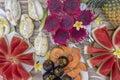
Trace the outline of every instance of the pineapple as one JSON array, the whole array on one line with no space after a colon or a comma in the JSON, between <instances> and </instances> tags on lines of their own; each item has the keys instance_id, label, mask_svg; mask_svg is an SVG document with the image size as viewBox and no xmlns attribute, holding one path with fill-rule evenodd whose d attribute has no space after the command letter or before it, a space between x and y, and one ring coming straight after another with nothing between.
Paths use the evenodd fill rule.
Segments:
<instances>
[{"instance_id":1,"label":"pineapple","mask_svg":"<svg viewBox=\"0 0 120 80\"><path fill-rule=\"evenodd\" d=\"M114 26L115 26L115 27L120 25L120 0L92 0L89 2L89 6L93 8L101 8L107 20Z\"/></svg>"}]
</instances>

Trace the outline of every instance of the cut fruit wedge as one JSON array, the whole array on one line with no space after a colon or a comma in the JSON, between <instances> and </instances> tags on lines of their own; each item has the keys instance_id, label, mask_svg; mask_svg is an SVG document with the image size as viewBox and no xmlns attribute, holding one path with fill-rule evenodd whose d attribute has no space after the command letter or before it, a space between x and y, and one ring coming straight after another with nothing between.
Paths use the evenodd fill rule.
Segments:
<instances>
[{"instance_id":1,"label":"cut fruit wedge","mask_svg":"<svg viewBox=\"0 0 120 80\"><path fill-rule=\"evenodd\" d=\"M103 47L109 50L114 50L110 37L108 33L107 28L104 24L103 26L99 27L96 28L92 30L92 35L96 42Z\"/></svg>"},{"instance_id":2,"label":"cut fruit wedge","mask_svg":"<svg viewBox=\"0 0 120 80\"><path fill-rule=\"evenodd\" d=\"M120 71L119 71L117 63L115 63L113 67L110 79L113 80L120 80Z\"/></svg>"},{"instance_id":3,"label":"cut fruit wedge","mask_svg":"<svg viewBox=\"0 0 120 80\"><path fill-rule=\"evenodd\" d=\"M109 74L112 69L113 65L115 61L115 57L114 56L112 57L103 63L101 65L98 69L97 73L100 75L101 75L105 76Z\"/></svg>"},{"instance_id":4,"label":"cut fruit wedge","mask_svg":"<svg viewBox=\"0 0 120 80\"><path fill-rule=\"evenodd\" d=\"M120 49L120 27L118 27L114 33L112 39L113 44L116 49Z\"/></svg>"},{"instance_id":5,"label":"cut fruit wedge","mask_svg":"<svg viewBox=\"0 0 120 80\"><path fill-rule=\"evenodd\" d=\"M97 66L101 63L107 60L113 56L112 53L107 53L109 54L106 54L98 56L91 58L88 60L87 59L88 64L91 68Z\"/></svg>"},{"instance_id":6,"label":"cut fruit wedge","mask_svg":"<svg viewBox=\"0 0 120 80\"><path fill-rule=\"evenodd\" d=\"M87 46L85 46L84 49L84 54L102 54L111 52L112 51L102 48L98 48Z\"/></svg>"}]
</instances>

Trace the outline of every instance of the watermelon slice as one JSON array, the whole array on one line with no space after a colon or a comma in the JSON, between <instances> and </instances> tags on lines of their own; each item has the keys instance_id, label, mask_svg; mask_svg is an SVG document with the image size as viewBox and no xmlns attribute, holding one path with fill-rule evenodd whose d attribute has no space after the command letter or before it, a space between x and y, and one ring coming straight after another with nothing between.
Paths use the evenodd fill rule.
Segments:
<instances>
[{"instance_id":1,"label":"watermelon slice","mask_svg":"<svg viewBox=\"0 0 120 80\"><path fill-rule=\"evenodd\" d=\"M85 46L84 49L84 54L102 54L112 52L109 50L101 48L97 48L88 46Z\"/></svg>"},{"instance_id":2,"label":"watermelon slice","mask_svg":"<svg viewBox=\"0 0 120 80\"><path fill-rule=\"evenodd\" d=\"M3 78L3 80L28 80L30 77L29 73L22 67L21 63L26 63L24 64L33 66L34 65L33 54L34 53L27 53L23 54L26 50L30 48L29 44L26 41L22 40L22 38L18 36L13 36L11 42L8 44L10 44L10 48L8 48L7 41L5 37L1 37L0 40L0 52L1 50L0 55L0 74Z\"/></svg>"},{"instance_id":3,"label":"watermelon slice","mask_svg":"<svg viewBox=\"0 0 120 80\"><path fill-rule=\"evenodd\" d=\"M105 76L109 74L112 69L113 65L115 61L115 56L112 56L111 58L106 61L102 64L101 65L98 69L97 73L100 75Z\"/></svg>"},{"instance_id":4,"label":"watermelon slice","mask_svg":"<svg viewBox=\"0 0 120 80\"><path fill-rule=\"evenodd\" d=\"M114 65L112 71L110 79L111 77L111 80L120 80L120 73L117 63L114 63Z\"/></svg>"},{"instance_id":5,"label":"watermelon slice","mask_svg":"<svg viewBox=\"0 0 120 80\"><path fill-rule=\"evenodd\" d=\"M105 25L104 25L100 27L98 27L92 30L92 35L96 42L103 47L109 50L114 50L111 40L108 33L107 29Z\"/></svg>"},{"instance_id":6,"label":"watermelon slice","mask_svg":"<svg viewBox=\"0 0 120 80\"><path fill-rule=\"evenodd\" d=\"M8 47L7 42L5 37L1 37L0 40L0 52L5 55L7 55L8 51Z\"/></svg>"},{"instance_id":7,"label":"watermelon slice","mask_svg":"<svg viewBox=\"0 0 120 80\"><path fill-rule=\"evenodd\" d=\"M20 74L22 78L21 80L23 79L24 80L29 80L30 78L30 76L23 67L19 64L17 64L17 69Z\"/></svg>"},{"instance_id":8,"label":"watermelon slice","mask_svg":"<svg viewBox=\"0 0 120 80\"><path fill-rule=\"evenodd\" d=\"M13 76L15 80L21 80L22 77L21 76L17 69L17 66L15 65L14 64L12 72L12 76Z\"/></svg>"},{"instance_id":9,"label":"watermelon slice","mask_svg":"<svg viewBox=\"0 0 120 80\"><path fill-rule=\"evenodd\" d=\"M22 38L18 36L13 36L12 40L10 44L10 48L11 48L10 52L12 53L17 46L19 45L22 40Z\"/></svg>"},{"instance_id":10,"label":"watermelon slice","mask_svg":"<svg viewBox=\"0 0 120 80\"><path fill-rule=\"evenodd\" d=\"M120 27L118 27L114 33L112 39L113 44L116 49L120 49Z\"/></svg>"},{"instance_id":11,"label":"watermelon slice","mask_svg":"<svg viewBox=\"0 0 120 80\"><path fill-rule=\"evenodd\" d=\"M15 56L20 54L24 52L28 49L30 48L28 47L30 47L26 41L22 41L14 50L13 53L10 54L13 56ZM21 48L21 46L22 46L22 47Z\"/></svg>"},{"instance_id":12,"label":"watermelon slice","mask_svg":"<svg viewBox=\"0 0 120 80\"><path fill-rule=\"evenodd\" d=\"M112 53L107 53L109 54L105 54L91 58L87 60L88 65L92 68L93 67L97 66L101 63L107 60L113 56Z\"/></svg>"}]
</instances>

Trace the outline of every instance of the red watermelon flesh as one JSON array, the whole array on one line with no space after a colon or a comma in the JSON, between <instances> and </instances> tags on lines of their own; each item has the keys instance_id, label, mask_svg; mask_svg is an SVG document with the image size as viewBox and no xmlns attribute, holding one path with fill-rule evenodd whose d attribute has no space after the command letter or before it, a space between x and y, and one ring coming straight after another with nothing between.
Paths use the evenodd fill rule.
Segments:
<instances>
[{"instance_id":1,"label":"red watermelon flesh","mask_svg":"<svg viewBox=\"0 0 120 80\"><path fill-rule=\"evenodd\" d=\"M26 51L29 47L28 43L26 41L22 41L14 50L13 53L10 54L13 56L15 56L20 54Z\"/></svg>"},{"instance_id":2,"label":"red watermelon flesh","mask_svg":"<svg viewBox=\"0 0 120 80\"><path fill-rule=\"evenodd\" d=\"M30 76L20 64L17 64L17 69L23 80L27 80L31 77Z\"/></svg>"},{"instance_id":3,"label":"red watermelon flesh","mask_svg":"<svg viewBox=\"0 0 120 80\"><path fill-rule=\"evenodd\" d=\"M12 40L10 44L10 52L12 53L17 46L19 45L22 40L22 38L18 36L13 36Z\"/></svg>"},{"instance_id":4,"label":"red watermelon flesh","mask_svg":"<svg viewBox=\"0 0 120 80\"><path fill-rule=\"evenodd\" d=\"M7 55L8 51L8 47L7 42L5 38L6 37L2 37L1 39L0 37L0 50L2 54Z\"/></svg>"},{"instance_id":5,"label":"red watermelon flesh","mask_svg":"<svg viewBox=\"0 0 120 80\"><path fill-rule=\"evenodd\" d=\"M120 73L117 63L115 63L113 67L111 76L111 80L120 80Z\"/></svg>"},{"instance_id":6,"label":"red watermelon flesh","mask_svg":"<svg viewBox=\"0 0 120 80\"><path fill-rule=\"evenodd\" d=\"M103 27L98 27L94 29L93 29L92 33L93 37L98 44L105 48L109 50L114 50L112 43L112 42L108 33L106 26L101 26Z\"/></svg>"},{"instance_id":7,"label":"red watermelon flesh","mask_svg":"<svg viewBox=\"0 0 120 80\"><path fill-rule=\"evenodd\" d=\"M17 66L15 65L14 64L12 72L12 76L13 76L15 80L21 80L22 77L21 76L17 69Z\"/></svg>"},{"instance_id":8,"label":"red watermelon flesh","mask_svg":"<svg viewBox=\"0 0 120 80\"><path fill-rule=\"evenodd\" d=\"M119 68L120 70L120 58L118 61Z\"/></svg>"},{"instance_id":9,"label":"red watermelon flesh","mask_svg":"<svg viewBox=\"0 0 120 80\"><path fill-rule=\"evenodd\" d=\"M7 41L4 37L2 38L0 38L0 52L1 50L0 55L0 74L3 78L3 80L29 80L27 79L31 77L30 76L26 70L20 65L22 63L20 62L25 63L28 65L34 65L33 54L33 53L22 54L29 48L29 44L25 41L22 41L22 38L18 36L13 36L13 37L10 44L10 48L9 48L8 47L6 40ZM8 50L7 51L7 47L8 49ZM9 54L8 51L9 50Z\"/></svg>"},{"instance_id":10,"label":"red watermelon flesh","mask_svg":"<svg viewBox=\"0 0 120 80\"><path fill-rule=\"evenodd\" d=\"M88 60L87 61L90 67L94 67L99 65L100 63L104 62L113 56L112 53L107 53L109 54L105 54L91 58Z\"/></svg>"},{"instance_id":11,"label":"red watermelon flesh","mask_svg":"<svg viewBox=\"0 0 120 80\"><path fill-rule=\"evenodd\" d=\"M118 28L114 33L112 39L113 44L116 49L120 49L120 27L118 27Z\"/></svg>"},{"instance_id":12,"label":"red watermelon flesh","mask_svg":"<svg viewBox=\"0 0 120 80\"><path fill-rule=\"evenodd\" d=\"M12 80L13 78L11 71L12 72L13 65L12 64L10 65L9 66L6 70L6 71L3 72L3 78L7 79L8 80Z\"/></svg>"},{"instance_id":13,"label":"red watermelon flesh","mask_svg":"<svg viewBox=\"0 0 120 80\"><path fill-rule=\"evenodd\" d=\"M97 48L89 46L85 46L84 49L84 53L87 54L100 54L112 52L109 50L101 48Z\"/></svg>"},{"instance_id":14,"label":"red watermelon flesh","mask_svg":"<svg viewBox=\"0 0 120 80\"><path fill-rule=\"evenodd\" d=\"M101 75L104 75L105 76L109 74L112 69L113 65L115 61L115 56L112 57L106 61L102 64L101 65L98 70L97 73Z\"/></svg>"}]
</instances>

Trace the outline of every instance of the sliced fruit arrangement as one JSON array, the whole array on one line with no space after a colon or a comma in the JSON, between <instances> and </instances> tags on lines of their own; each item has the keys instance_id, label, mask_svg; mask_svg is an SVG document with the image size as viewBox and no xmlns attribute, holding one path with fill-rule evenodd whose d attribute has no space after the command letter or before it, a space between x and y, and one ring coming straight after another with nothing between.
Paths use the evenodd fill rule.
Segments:
<instances>
[{"instance_id":1,"label":"sliced fruit arrangement","mask_svg":"<svg viewBox=\"0 0 120 80\"><path fill-rule=\"evenodd\" d=\"M48 0L48 9L50 13L50 15L46 18L45 25L45 29L52 34L52 37L55 43L62 45L64 44L64 45L68 43L72 38L73 40L78 42L84 39L84 37L85 39L87 34L86 27L86 26L90 25L90 24L93 20L93 15L91 11L89 10L81 10L80 7L80 1L78 0Z\"/></svg>"},{"instance_id":2,"label":"sliced fruit arrangement","mask_svg":"<svg viewBox=\"0 0 120 80\"><path fill-rule=\"evenodd\" d=\"M86 66L83 62L80 62L81 57L81 53L80 53L79 49L78 49L74 47L70 48L72 47L62 45L60 46L55 47L51 50L50 54L50 58L43 63L43 67L46 72L43 76L43 79L46 80L51 80L52 77L52 80L82 80L82 76L80 72L80 70L85 71L87 71L87 67ZM60 79L55 79L58 78Z\"/></svg>"},{"instance_id":3,"label":"sliced fruit arrangement","mask_svg":"<svg viewBox=\"0 0 120 80\"><path fill-rule=\"evenodd\" d=\"M33 55L34 52L27 52L29 53L25 52L30 49L30 44L28 44L28 42L24 40L23 39L23 38L17 35L14 35L11 39L9 43L8 38L9 37L1 37L0 40L0 74L3 78L3 80L27 80L31 78L30 74L28 72L24 66L23 67L23 63L27 65L27 67L30 66L34 66L34 62Z\"/></svg>"},{"instance_id":4,"label":"sliced fruit arrangement","mask_svg":"<svg viewBox=\"0 0 120 80\"><path fill-rule=\"evenodd\" d=\"M113 34L112 39L110 37L106 26L104 25L100 27L98 27L92 30L92 33L93 37L98 44L99 45L103 48L99 48L88 46L84 48L84 52L85 54L94 55L99 54L96 56L94 56L87 61L91 68L92 67L98 67L97 73L100 75L105 76L109 75L111 72L110 78L111 76L111 80L119 80L120 75L120 71L118 70L120 66L118 65L120 65L119 60L120 62L120 36L119 38L120 32L120 27L119 27L115 30Z\"/></svg>"}]
</instances>

